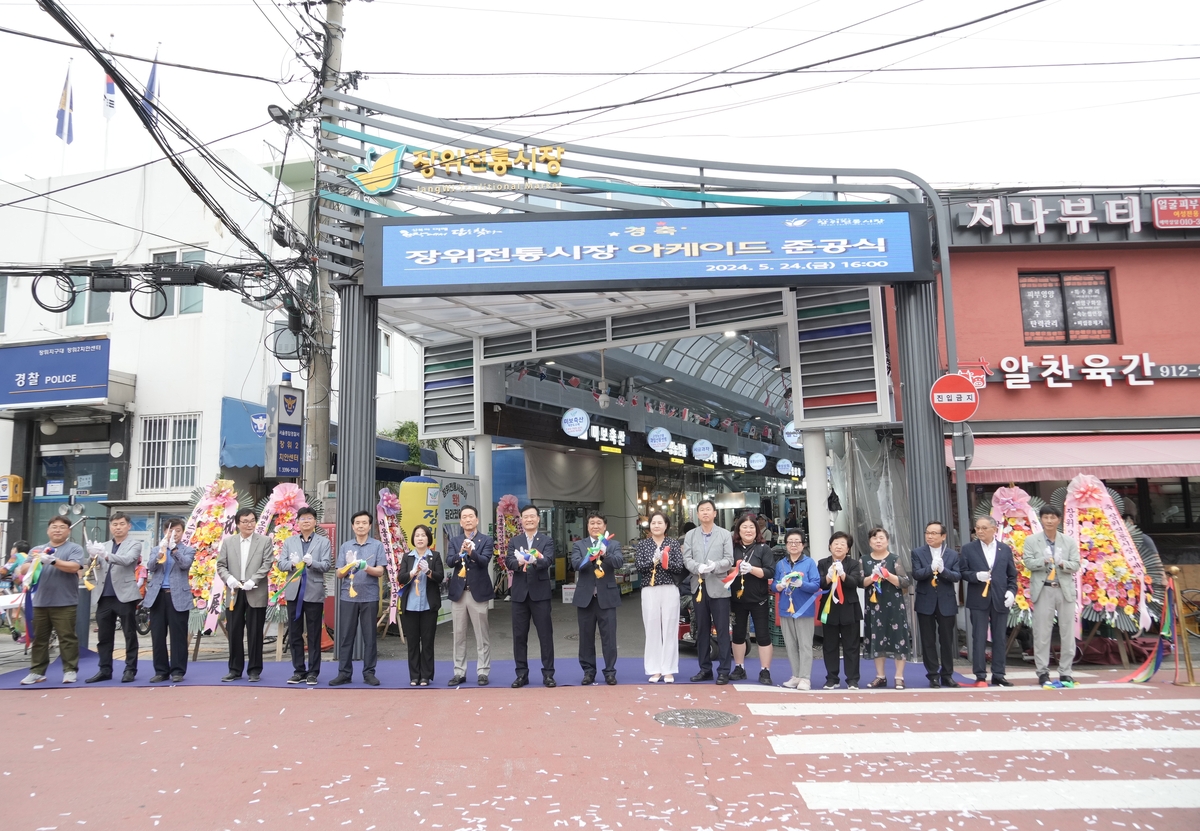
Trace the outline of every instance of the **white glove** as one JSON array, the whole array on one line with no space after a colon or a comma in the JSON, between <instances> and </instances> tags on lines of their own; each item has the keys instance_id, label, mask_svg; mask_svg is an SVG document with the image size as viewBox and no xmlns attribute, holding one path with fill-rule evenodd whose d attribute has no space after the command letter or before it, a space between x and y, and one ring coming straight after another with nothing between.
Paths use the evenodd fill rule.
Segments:
<instances>
[{"instance_id":1,"label":"white glove","mask_svg":"<svg viewBox=\"0 0 1200 831\"><path fill-rule=\"evenodd\" d=\"M1006 591L1005 596L1004 604L1006 608L1011 608L1015 601L1015 597L1014 593L1010 591Z\"/></svg>"},{"instance_id":2,"label":"white glove","mask_svg":"<svg viewBox=\"0 0 1200 831\"><path fill-rule=\"evenodd\" d=\"M464 553L473 552L475 545L473 541L468 539L469 540L464 540L461 550Z\"/></svg>"},{"instance_id":3,"label":"white glove","mask_svg":"<svg viewBox=\"0 0 1200 831\"><path fill-rule=\"evenodd\" d=\"M845 571L843 563L840 561L835 561L834 566L838 575L844 577L845 575Z\"/></svg>"},{"instance_id":4,"label":"white glove","mask_svg":"<svg viewBox=\"0 0 1200 831\"><path fill-rule=\"evenodd\" d=\"M744 575L750 573L753 567L749 561L743 560L740 565L740 573Z\"/></svg>"},{"instance_id":5,"label":"white glove","mask_svg":"<svg viewBox=\"0 0 1200 831\"><path fill-rule=\"evenodd\" d=\"M313 561L312 559L312 555L305 553L302 559L306 565L311 566Z\"/></svg>"},{"instance_id":6,"label":"white glove","mask_svg":"<svg viewBox=\"0 0 1200 831\"><path fill-rule=\"evenodd\" d=\"M428 560L422 559L418 561L417 567L420 572L428 572L429 568L430 568Z\"/></svg>"},{"instance_id":7,"label":"white glove","mask_svg":"<svg viewBox=\"0 0 1200 831\"><path fill-rule=\"evenodd\" d=\"M837 568L837 564L835 563L830 566L827 572L827 581L831 583L837 579L838 573Z\"/></svg>"},{"instance_id":8,"label":"white glove","mask_svg":"<svg viewBox=\"0 0 1200 831\"><path fill-rule=\"evenodd\" d=\"M942 559L940 557L932 560L931 566L931 570L935 573L939 573L943 570L944 566Z\"/></svg>"},{"instance_id":9,"label":"white glove","mask_svg":"<svg viewBox=\"0 0 1200 831\"><path fill-rule=\"evenodd\" d=\"M233 589L243 589L243 584L239 581L231 576L225 581L228 588Z\"/></svg>"},{"instance_id":10,"label":"white glove","mask_svg":"<svg viewBox=\"0 0 1200 831\"><path fill-rule=\"evenodd\" d=\"M45 565L49 565L53 563L57 559L55 555L51 553L44 552L40 556L40 561Z\"/></svg>"},{"instance_id":11,"label":"white glove","mask_svg":"<svg viewBox=\"0 0 1200 831\"><path fill-rule=\"evenodd\" d=\"M251 591L255 588L256 584L254 580L249 580L242 584L241 583L241 588L245 591Z\"/></svg>"},{"instance_id":12,"label":"white glove","mask_svg":"<svg viewBox=\"0 0 1200 831\"><path fill-rule=\"evenodd\" d=\"M293 553L290 556L290 562L293 567L298 565L300 561L300 555Z\"/></svg>"},{"instance_id":13,"label":"white glove","mask_svg":"<svg viewBox=\"0 0 1200 831\"><path fill-rule=\"evenodd\" d=\"M1062 557L1055 556L1054 563L1057 568L1065 568L1065 563Z\"/></svg>"},{"instance_id":14,"label":"white glove","mask_svg":"<svg viewBox=\"0 0 1200 831\"><path fill-rule=\"evenodd\" d=\"M980 571L976 573L976 577L979 582L986 582L991 579L991 571Z\"/></svg>"},{"instance_id":15,"label":"white glove","mask_svg":"<svg viewBox=\"0 0 1200 831\"><path fill-rule=\"evenodd\" d=\"M87 545L87 551L93 558L102 556L105 552L105 547L102 543L92 542Z\"/></svg>"}]
</instances>

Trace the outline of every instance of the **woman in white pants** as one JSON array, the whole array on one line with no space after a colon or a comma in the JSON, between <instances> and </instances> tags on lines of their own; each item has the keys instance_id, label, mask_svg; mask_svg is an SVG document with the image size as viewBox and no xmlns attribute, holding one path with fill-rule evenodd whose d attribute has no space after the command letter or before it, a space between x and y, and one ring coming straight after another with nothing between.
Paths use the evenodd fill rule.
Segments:
<instances>
[{"instance_id":1,"label":"woman in white pants","mask_svg":"<svg viewBox=\"0 0 1200 831\"><path fill-rule=\"evenodd\" d=\"M661 511L651 513L649 520L650 536L639 541L634 550L634 562L640 576L641 586L641 605L646 640L644 666L650 684L661 680L672 684L678 669L678 634L680 599L678 585L687 573L679 540L665 536L670 526L670 520Z\"/></svg>"}]
</instances>

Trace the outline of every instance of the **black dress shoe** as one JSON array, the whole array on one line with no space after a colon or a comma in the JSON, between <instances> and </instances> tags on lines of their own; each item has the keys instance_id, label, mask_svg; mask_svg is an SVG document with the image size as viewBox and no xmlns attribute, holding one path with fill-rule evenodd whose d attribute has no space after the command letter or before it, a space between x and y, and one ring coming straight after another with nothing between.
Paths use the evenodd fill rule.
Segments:
<instances>
[{"instance_id":1,"label":"black dress shoe","mask_svg":"<svg viewBox=\"0 0 1200 831\"><path fill-rule=\"evenodd\" d=\"M105 681L112 680L112 673L101 671L85 680L88 684Z\"/></svg>"},{"instance_id":2,"label":"black dress shoe","mask_svg":"<svg viewBox=\"0 0 1200 831\"><path fill-rule=\"evenodd\" d=\"M585 673L582 680L582 685L586 685L585 686L594 684L595 680L595 673Z\"/></svg>"},{"instance_id":3,"label":"black dress shoe","mask_svg":"<svg viewBox=\"0 0 1200 831\"><path fill-rule=\"evenodd\" d=\"M485 675L477 677L477 685L481 687L488 686L490 682L489 681L489 677Z\"/></svg>"},{"instance_id":4,"label":"black dress shoe","mask_svg":"<svg viewBox=\"0 0 1200 831\"><path fill-rule=\"evenodd\" d=\"M452 687L461 685L465 683L467 677L460 675L455 675L449 680L447 685Z\"/></svg>"},{"instance_id":5,"label":"black dress shoe","mask_svg":"<svg viewBox=\"0 0 1200 831\"><path fill-rule=\"evenodd\" d=\"M154 684L166 682L169 676L161 674L156 674L149 679L149 683Z\"/></svg>"},{"instance_id":6,"label":"black dress shoe","mask_svg":"<svg viewBox=\"0 0 1200 831\"><path fill-rule=\"evenodd\" d=\"M697 682L712 681L714 676L711 672L700 671L689 679L692 682Z\"/></svg>"},{"instance_id":7,"label":"black dress shoe","mask_svg":"<svg viewBox=\"0 0 1200 831\"><path fill-rule=\"evenodd\" d=\"M130 683L136 680L136 670L125 670L122 675L121 683Z\"/></svg>"},{"instance_id":8,"label":"black dress shoe","mask_svg":"<svg viewBox=\"0 0 1200 831\"><path fill-rule=\"evenodd\" d=\"M305 683L309 686L314 686L318 684L319 677L317 673L309 673L306 677Z\"/></svg>"},{"instance_id":9,"label":"black dress shoe","mask_svg":"<svg viewBox=\"0 0 1200 831\"><path fill-rule=\"evenodd\" d=\"M287 681L287 684L292 685L296 685L304 683L306 677L305 673L296 670Z\"/></svg>"},{"instance_id":10,"label":"black dress shoe","mask_svg":"<svg viewBox=\"0 0 1200 831\"><path fill-rule=\"evenodd\" d=\"M928 679L929 688L933 688L936 689L941 687L940 681L937 677L933 677Z\"/></svg>"},{"instance_id":11,"label":"black dress shoe","mask_svg":"<svg viewBox=\"0 0 1200 831\"><path fill-rule=\"evenodd\" d=\"M730 677L728 674L718 673L716 680L716 685L726 685L730 683Z\"/></svg>"},{"instance_id":12,"label":"black dress shoe","mask_svg":"<svg viewBox=\"0 0 1200 831\"><path fill-rule=\"evenodd\" d=\"M945 677L941 679L941 686L947 688L958 688L961 686L956 680L951 677Z\"/></svg>"},{"instance_id":13,"label":"black dress shoe","mask_svg":"<svg viewBox=\"0 0 1200 831\"><path fill-rule=\"evenodd\" d=\"M364 674L363 679L364 683L371 686L380 686L380 682L374 673Z\"/></svg>"},{"instance_id":14,"label":"black dress shoe","mask_svg":"<svg viewBox=\"0 0 1200 831\"><path fill-rule=\"evenodd\" d=\"M329 686L342 686L351 683L351 676L339 675L327 682Z\"/></svg>"},{"instance_id":15,"label":"black dress shoe","mask_svg":"<svg viewBox=\"0 0 1200 831\"><path fill-rule=\"evenodd\" d=\"M991 682L991 686L1007 687L1011 687L1014 685L1003 676L993 676Z\"/></svg>"},{"instance_id":16,"label":"black dress shoe","mask_svg":"<svg viewBox=\"0 0 1200 831\"><path fill-rule=\"evenodd\" d=\"M173 672L170 677L170 680L174 683L178 683L183 681L185 676L183 672Z\"/></svg>"},{"instance_id":17,"label":"black dress shoe","mask_svg":"<svg viewBox=\"0 0 1200 831\"><path fill-rule=\"evenodd\" d=\"M528 676L518 676L512 683L510 688L517 689L528 685L529 681Z\"/></svg>"},{"instance_id":18,"label":"black dress shoe","mask_svg":"<svg viewBox=\"0 0 1200 831\"><path fill-rule=\"evenodd\" d=\"M543 681L543 685L548 688L555 688L557 685L555 679L551 676L544 676Z\"/></svg>"},{"instance_id":19,"label":"black dress shoe","mask_svg":"<svg viewBox=\"0 0 1200 831\"><path fill-rule=\"evenodd\" d=\"M606 684L611 686L617 684L616 672L608 672L604 674Z\"/></svg>"},{"instance_id":20,"label":"black dress shoe","mask_svg":"<svg viewBox=\"0 0 1200 831\"><path fill-rule=\"evenodd\" d=\"M241 679L241 673L236 673L231 671L220 679L223 682L228 682L237 681Z\"/></svg>"},{"instance_id":21,"label":"black dress shoe","mask_svg":"<svg viewBox=\"0 0 1200 831\"><path fill-rule=\"evenodd\" d=\"M260 681L260 673L249 673L249 681L255 683Z\"/></svg>"}]
</instances>

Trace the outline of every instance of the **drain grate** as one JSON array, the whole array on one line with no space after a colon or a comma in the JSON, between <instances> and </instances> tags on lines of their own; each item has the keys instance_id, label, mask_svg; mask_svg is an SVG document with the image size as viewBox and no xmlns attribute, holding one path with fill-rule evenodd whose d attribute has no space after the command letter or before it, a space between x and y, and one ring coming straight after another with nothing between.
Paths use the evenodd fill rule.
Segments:
<instances>
[{"instance_id":1,"label":"drain grate","mask_svg":"<svg viewBox=\"0 0 1200 831\"><path fill-rule=\"evenodd\" d=\"M658 713L654 716L655 720L664 725L688 728L710 728L725 727L733 725L740 721L740 716L722 711L706 709L691 709L687 710L669 710Z\"/></svg>"}]
</instances>

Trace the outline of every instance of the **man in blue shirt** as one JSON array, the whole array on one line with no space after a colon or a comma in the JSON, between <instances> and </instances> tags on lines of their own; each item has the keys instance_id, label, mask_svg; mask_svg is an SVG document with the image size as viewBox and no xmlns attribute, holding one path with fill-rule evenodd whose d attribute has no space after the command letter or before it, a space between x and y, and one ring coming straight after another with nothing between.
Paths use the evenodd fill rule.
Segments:
<instances>
[{"instance_id":1,"label":"man in blue shirt","mask_svg":"<svg viewBox=\"0 0 1200 831\"><path fill-rule=\"evenodd\" d=\"M146 563L147 573L146 593L141 604L149 611L154 673L149 683L181 682L186 674L188 659L188 618L194 603L188 578L196 549L182 543L181 539L185 528L182 519L174 518L168 521L164 530L164 540L157 551L152 551Z\"/></svg>"},{"instance_id":2,"label":"man in blue shirt","mask_svg":"<svg viewBox=\"0 0 1200 831\"><path fill-rule=\"evenodd\" d=\"M337 573L341 581L339 596L339 674L329 682L329 686L340 686L350 683L352 675L352 658L357 632L361 635L364 645L362 680L371 687L380 685L375 673L377 660L376 637L376 614L379 598L379 578L383 576L386 564L386 552L380 540L369 537L373 521L369 511L359 511L352 516L353 539L343 544L337 557Z\"/></svg>"},{"instance_id":3,"label":"man in blue shirt","mask_svg":"<svg viewBox=\"0 0 1200 831\"><path fill-rule=\"evenodd\" d=\"M32 597L32 620L26 624L32 626L31 672L19 683L29 685L45 682L49 661L49 643L52 629L58 635L63 667L63 683L77 682L79 643L76 630L76 616L79 599L79 574L87 556L81 546L69 540L71 525L65 517L55 516L49 522L47 528L48 545L33 549L25 566L26 571L41 568L36 584L28 589Z\"/></svg>"}]
</instances>

